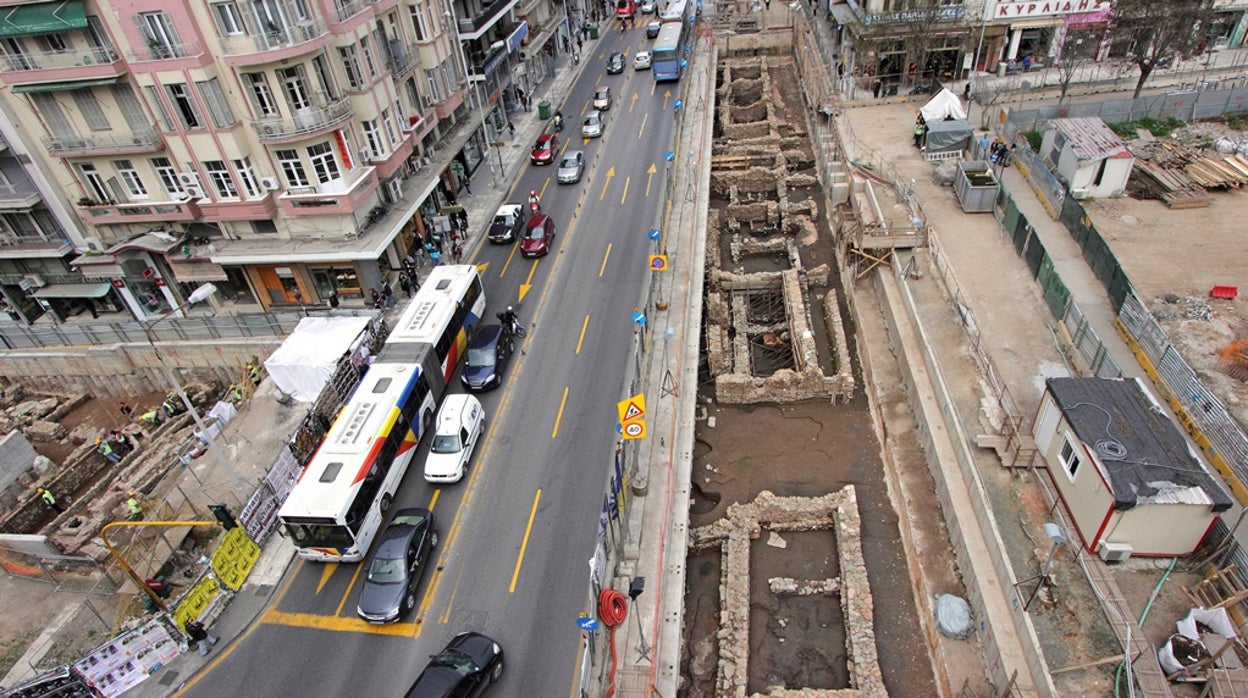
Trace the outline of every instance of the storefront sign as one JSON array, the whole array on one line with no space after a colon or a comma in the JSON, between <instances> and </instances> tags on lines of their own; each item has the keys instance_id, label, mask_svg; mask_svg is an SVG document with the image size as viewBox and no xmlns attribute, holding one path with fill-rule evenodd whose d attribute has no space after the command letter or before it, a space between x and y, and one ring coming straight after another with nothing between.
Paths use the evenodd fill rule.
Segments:
<instances>
[{"instance_id":1,"label":"storefront sign","mask_svg":"<svg viewBox=\"0 0 1248 698\"><path fill-rule=\"evenodd\" d=\"M508 53L516 51L527 37L529 33L529 29L527 20L521 22L515 31L507 38Z\"/></svg>"},{"instance_id":2,"label":"storefront sign","mask_svg":"<svg viewBox=\"0 0 1248 698\"><path fill-rule=\"evenodd\" d=\"M1108 7L1099 11L1084 13L1070 15L1067 19L1067 26L1071 27L1105 23L1109 22L1112 16L1112 9Z\"/></svg>"},{"instance_id":3,"label":"storefront sign","mask_svg":"<svg viewBox=\"0 0 1248 698\"><path fill-rule=\"evenodd\" d=\"M960 6L945 6L940 8L930 9L921 9L888 13L882 13L866 15L863 19L863 24L868 25L886 23L913 23L930 20L941 21L957 20L963 17L965 12L964 8Z\"/></svg>"},{"instance_id":4,"label":"storefront sign","mask_svg":"<svg viewBox=\"0 0 1248 698\"><path fill-rule=\"evenodd\" d=\"M1039 17L1047 15L1059 15L1108 11L1111 6L1110 0L1052 0L1044 1L1030 0L1026 1L1010 0L998 0L994 15L995 19L1009 19Z\"/></svg>"}]
</instances>

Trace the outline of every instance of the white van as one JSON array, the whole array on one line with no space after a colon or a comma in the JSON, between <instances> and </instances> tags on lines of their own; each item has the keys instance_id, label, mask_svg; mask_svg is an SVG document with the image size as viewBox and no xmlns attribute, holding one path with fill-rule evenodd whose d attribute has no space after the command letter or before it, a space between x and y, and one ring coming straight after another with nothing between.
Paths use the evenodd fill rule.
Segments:
<instances>
[{"instance_id":1,"label":"white van","mask_svg":"<svg viewBox=\"0 0 1248 698\"><path fill-rule=\"evenodd\" d=\"M430 449L425 461L424 474L425 480L432 483L456 483L464 477L470 459L484 432L485 418L483 407L476 397L468 394L454 394L446 396L435 420L436 426Z\"/></svg>"}]
</instances>

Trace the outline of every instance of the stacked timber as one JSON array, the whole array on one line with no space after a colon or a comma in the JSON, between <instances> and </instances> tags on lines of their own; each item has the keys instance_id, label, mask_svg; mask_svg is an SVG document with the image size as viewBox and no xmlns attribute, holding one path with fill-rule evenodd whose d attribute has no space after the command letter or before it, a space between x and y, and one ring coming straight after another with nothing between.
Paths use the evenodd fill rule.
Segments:
<instances>
[{"instance_id":1,"label":"stacked timber","mask_svg":"<svg viewBox=\"0 0 1248 698\"><path fill-rule=\"evenodd\" d=\"M1136 159L1127 187L1127 194L1138 199L1158 199L1171 208L1192 208L1208 206L1211 199L1205 191L1191 179L1183 169L1171 169L1146 159Z\"/></svg>"},{"instance_id":2,"label":"stacked timber","mask_svg":"<svg viewBox=\"0 0 1248 698\"><path fill-rule=\"evenodd\" d=\"M1138 198L1157 198L1174 208L1207 206L1209 201L1206 191L1239 188L1248 181L1248 159L1238 154L1225 155L1203 151L1180 143L1168 141L1152 141L1133 144L1132 151L1136 160L1128 192Z\"/></svg>"}]
</instances>

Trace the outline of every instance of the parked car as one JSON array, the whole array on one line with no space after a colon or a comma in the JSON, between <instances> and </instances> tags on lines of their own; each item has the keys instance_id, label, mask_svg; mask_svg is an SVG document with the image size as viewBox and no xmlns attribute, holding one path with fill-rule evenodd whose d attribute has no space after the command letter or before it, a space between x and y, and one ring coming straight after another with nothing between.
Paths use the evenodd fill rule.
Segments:
<instances>
[{"instance_id":1,"label":"parked car","mask_svg":"<svg viewBox=\"0 0 1248 698\"><path fill-rule=\"evenodd\" d=\"M514 350L514 341L510 327L494 324L478 326L468 346L464 364L461 373L461 382L469 391L483 391L498 387L501 383L501 378Z\"/></svg>"},{"instance_id":2,"label":"parked car","mask_svg":"<svg viewBox=\"0 0 1248 698\"><path fill-rule=\"evenodd\" d=\"M547 133L539 136L531 152L531 160L534 165L542 165L552 163L559 148L559 141L557 135L552 133Z\"/></svg>"},{"instance_id":3,"label":"parked car","mask_svg":"<svg viewBox=\"0 0 1248 698\"><path fill-rule=\"evenodd\" d=\"M648 51L640 51L635 54L634 61L634 70L647 70L651 68L652 58L652 52Z\"/></svg>"},{"instance_id":4,"label":"parked car","mask_svg":"<svg viewBox=\"0 0 1248 698\"><path fill-rule=\"evenodd\" d=\"M604 86L597 89L594 94L592 105L594 109L601 111L605 111L610 109L612 104L612 96L610 86Z\"/></svg>"},{"instance_id":5,"label":"parked car","mask_svg":"<svg viewBox=\"0 0 1248 698\"><path fill-rule=\"evenodd\" d=\"M487 686L496 682L501 678L504 662L503 650L497 642L486 636L475 632L465 632L454 637L443 652L432 656L429 663L406 693L404 698L476 698L482 695Z\"/></svg>"},{"instance_id":6,"label":"parked car","mask_svg":"<svg viewBox=\"0 0 1248 698\"><path fill-rule=\"evenodd\" d=\"M608 56L607 69L607 74L618 74L623 72L625 64L625 54L621 52L613 52Z\"/></svg>"},{"instance_id":7,"label":"parked car","mask_svg":"<svg viewBox=\"0 0 1248 698\"><path fill-rule=\"evenodd\" d=\"M536 214L529 219L524 236L521 241L521 255L527 257L536 257L545 255L549 253L551 243L556 233L554 221L546 214Z\"/></svg>"},{"instance_id":8,"label":"parked car","mask_svg":"<svg viewBox=\"0 0 1248 698\"><path fill-rule=\"evenodd\" d=\"M640 9L643 14L654 14L657 8L657 4L656 0L641 0Z\"/></svg>"},{"instance_id":9,"label":"parked car","mask_svg":"<svg viewBox=\"0 0 1248 698\"><path fill-rule=\"evenodd\" d=\"M557 179L558 183L574 183L580 181L583 175L585 164L585 159L583 151L577 150L566 152L559 164L557 174Z\"/></svg>"},{"instance_id":10,"label":"parked car","mask_svg":"<svg viewBox=\"0 0 1248 698\"><path fill-rule=\"evenodd\" d=\"M593 138L602 136L604 124L603 114L596 110L592 110L585 115L583 120L582 131L582 135L587 138Z\"/></svg>"},{"instance_id":11,"label":"parked car","mask_svg":"<svg viewBox=\"0 0 1248 698\"><path fill-rule=\"evenodd\" d=\"M648 23L647 25L645 34L647 39L653 39L657 37L661 28L661 21L655 20Z\"/></svg>"},{"instance_id":12,"label":"parked car","mask_svg":"<svg viewBox=\"0 0 1248 698\"><path fill-rule=\"evenodd\" d=\"M516 240L527 219L527 214L523 206L516 203L509 202L500 206L492 220L488 235L489 241L493 243L510 243Z\"/></svg>"},{"instance_id":13,"label":"parked car","mask_svg":"<svg viewBox=\"0 0 1248 698\"><path fill-rule=\"evenodd\" d=\"M430 551L438 545L438 537L432 511L422 508L409 508L398 511L381 535L376 551L367 564L367 573L357 601L357 614L366 621L377 624L395 622L410 612L416 605L417 588Z\"/></svg>"},{"instance_id":14,"label":"parked car","mask_svg":"<svg viewBox=\"0 0 1248 698\"><path fill-rule=\"evenodd\" d=\"M424 467L424 479L433 483L451 483L460 481L466 473L470 459L484 432L485 422L484 410L476 397L465 394L446 395L435 419L435 431Z\"/></svg>"}]
</instances>

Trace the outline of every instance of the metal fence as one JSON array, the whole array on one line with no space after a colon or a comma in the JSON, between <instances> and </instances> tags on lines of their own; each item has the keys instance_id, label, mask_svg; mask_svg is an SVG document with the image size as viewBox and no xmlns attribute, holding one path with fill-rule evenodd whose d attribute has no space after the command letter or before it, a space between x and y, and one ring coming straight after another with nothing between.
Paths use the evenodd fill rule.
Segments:
<instances>
[{"instance_id":1,"label":"metal fence","mask_svg":"<svg viewBox=\"0 0 1248 698\"><path fill-rule=\"evenodd\" d=\"M1195 84L1178 88L1162 94L1129 99L1119 99L1082 103L1066 103L1011 111L1008 122L1021 132L1040 131L1048 120L1057 118L1098 117L1109 123L1116 123L1139 120L1147 117L1157 119L1171 117L1184 121L1213 118L1224 114L1248 111L1248 89L1241 83L1248 79L1240 78L1236 86L1223 89L1197 89L1208 84Z\"/></svg>"}]
</instances>

